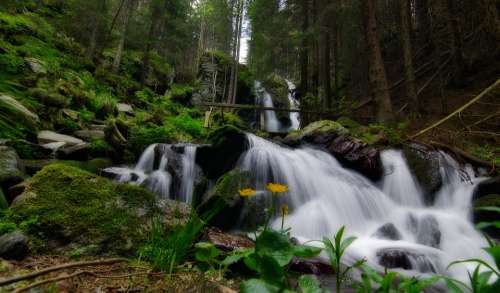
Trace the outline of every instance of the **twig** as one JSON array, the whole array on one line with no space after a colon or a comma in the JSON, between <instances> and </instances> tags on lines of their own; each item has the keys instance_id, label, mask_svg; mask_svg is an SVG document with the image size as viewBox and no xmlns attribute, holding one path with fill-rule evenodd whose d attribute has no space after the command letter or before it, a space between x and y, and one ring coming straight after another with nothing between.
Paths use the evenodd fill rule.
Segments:
<instances>
[{"instance_id":1,"label":"twig","mask_svg":"<svg viewBox=\"0 0 500 293\"><path fill-rule=\"evenodd\" d=\"M473 104L486 95L495 88L500 85L500 80L499 78L496 82L484 90L477 96L452 113L437 122L414 135L410 138L412 139L417 137L442 124L457 114L460 113L471 105Z\"/></svg>"},{"instance_id":2,"label":"twig","mask_svg":"<svg viewBox=\"0 0 500 293\"><path fill-rule=\"evenodd\" d=\"M35 272L22 276L18 276L1 280L0 281L0 286L2 286L17 282L24 280L36 278L36 277L60 270L65 269L77 267L96 265L114 264L115 263L128 261L127 259L121 258L114 258L110 259L94 261L85 261L69 263L64 264L50 267L39 271Z\"/></svg>"}]
</instances>

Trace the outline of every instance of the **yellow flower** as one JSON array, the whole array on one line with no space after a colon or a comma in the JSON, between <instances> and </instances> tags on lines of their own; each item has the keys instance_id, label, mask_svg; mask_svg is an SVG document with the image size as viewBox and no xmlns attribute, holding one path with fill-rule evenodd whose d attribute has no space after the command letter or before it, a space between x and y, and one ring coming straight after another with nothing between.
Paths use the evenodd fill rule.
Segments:
<instances>
[{"instance_id":1,"label":"yellow flower","mask_svg":"<svg viewBox=\"0 0 500 293\"><path fill-rule=\"evenodd\" d=\"M282 216L287 216L289 213L289 208L287 204L283 204L281 208Z\"/></svg>"},{"instance_id":2,"label":"yellow flower","mask_svg":"<svg viewBox=\"0 0 500 293\"><path fill-rule=\"evenodd\" d=\"M245 197L250 197L255 195L256 194L256 190L249 188L244 188L246 189L239 190L239 192L240 196Z\"/></svg>"},{"instance_id":3,"label":"yellow flower","mask_svg":"<svg viewBox=\"0 0 500 293\"><path fill-rule=\"evenodd\" d=\"M267 188L270 192L275 193L284 193L288 191L288 186L277 183L268 183L267 186Z\"/></svg>"}]
</instances>

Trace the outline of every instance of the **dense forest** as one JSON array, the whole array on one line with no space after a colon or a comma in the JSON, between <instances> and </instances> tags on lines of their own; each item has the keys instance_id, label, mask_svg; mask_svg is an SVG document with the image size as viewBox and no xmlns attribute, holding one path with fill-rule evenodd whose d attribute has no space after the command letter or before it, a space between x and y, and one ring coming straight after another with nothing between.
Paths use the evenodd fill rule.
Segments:
<instances>
[{"instance_id":1,"label":"dense forest","mask_svg":"<svg viewBox=\"0 0 500 293\"><path fill-rule=\"evenodd\" d=\"M314 292L498 292L500 288L500 220L500 1L494 0L5 0L0 2L0 292L21 292L39 289L43 292Z\"/></svg>"}]
</instances>

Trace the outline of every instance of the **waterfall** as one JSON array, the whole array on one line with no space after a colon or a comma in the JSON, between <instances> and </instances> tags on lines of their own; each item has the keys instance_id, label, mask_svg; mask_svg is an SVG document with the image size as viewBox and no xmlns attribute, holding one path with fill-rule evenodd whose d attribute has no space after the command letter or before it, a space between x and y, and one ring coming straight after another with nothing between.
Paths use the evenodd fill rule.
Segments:
<instances>
[{"instance_id":1,"label":"waterfall","mask_svg":"<svg viewBox=\"0 0 500 293\"><path fill-rule=\"evenodd\" d=\"M346 226L346 232L358 238L348 250L346 262L351 263L358 259L365 258L372 267L383 270L382 266L390 266L394 259L406 262L406 273L411 274L433 273L448 274L460 279L466 279L466 265L446 269L447 265L454 260L472 257L478 257L489 261L489 256L480 248L488 245L475 229L469 218L472 190L479 179L462 180L464 176L453 159L441 153L442 161L443 187L438 194L438 198L433 206L425 206L422 192L412 175L401 151L388 150L381 153L385 176L380 184L375 184L354 171L343 168L335 158L323 151L308 147L293 149L283 147L253 135L248 135L249 149L242 155L238 167L255 175L255 188L259 191L252 201L269 200L269 194L264 192L266 182L279 182L289 186L289 192L279 197L280 204L289 204L290 213L285 220L285 226L291 228L291 235L300 240L319 240L325 237L332 237L341 226ZM280 219L276 219L274 225L277 229L280 225Z\"/></svg>"},{"instance_id":2,"label":"waterfall","mask_svg":"<svg viewBox=\"0 0 500 293\"><path fill-rule=\"evenodd\" d=\"M300 116L299 112L290 112L290 117L291 125L288 127L283 126L277 117L275 111L271 110L264 110L264 117L265 123L264 127L266 131L271 132L287 132L299 129L300 125ZM274 106L273 100L271 95L262 85L261 81L255 81L255 87L256 93L263 106L266 107L273 108ZM294 92L295 86L292 82L287 80L288 88L288 98L290 102L290 109L299 109L300 103L295 98Z\"/></svg>"},{"instance_id":3,"label":"waterfall","mask_svg":"<svg viewBox=\"0 0 500 293\"><path fill-rule=\"evenodd\" d=\"M179 145L175 146L166 144L153 144L146 148L137 163L133 168L127 167L117 167L107 168L102 171L106 174L109 174L119 181L143 186L150 191L154 193L161 199L177 199L186 203L191 204L193 200L194 185L198 175L195 160L197 147L194 145Z\"/></svg>"},{"instance_id":4,"label":"waterfall","mask_svg":"<svg viewBox=\"0 0 500 293\"><path fill-rule=\"evenodd\" d=\"M290 104L291 109L300 109L300 103L295 97L295 93L296 87L291 81L287 80L286 81L288 85L288 91L289 89L288 97ZM288 130L289 131L298 130L300 127L300 113L298 112L290 112L290 115L291 125Z\"/></svg>"},{"instance_id":5,"label":"waterfall","mask_svg":"<svg viewBox=\"0 0 500 293\"><path fill-rule=\"evenodd\" d=\"M182 201L191 204L192 202L192 198L194 189L194 185L196 174L196 168L195 170L196 165L195 161L196 155L196 146L192 145L189 145L184 148L184 153L182 156L182 180L180 192L180 197Z\"/></svg>"}]
</instances>

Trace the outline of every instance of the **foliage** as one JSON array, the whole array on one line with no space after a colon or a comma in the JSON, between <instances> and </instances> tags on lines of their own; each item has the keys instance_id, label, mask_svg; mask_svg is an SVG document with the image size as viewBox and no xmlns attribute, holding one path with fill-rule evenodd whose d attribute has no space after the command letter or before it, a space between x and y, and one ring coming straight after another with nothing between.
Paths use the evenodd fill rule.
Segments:
<instances>
[{"instance_id":1,"label":"foliage","mask_svg":"<svg viewBox=\"0 0 500 293\"><path fill-rule=\"evenodd\" d=\"M134 153L139 154L148 146L155 143L166 143L171 142L174 137L175 133L175 128L169 125L164 126L154 126L149 128L145 127L136 126L132 127L130 135L128 142L130 148Z\"/></svg>"},{"instance_id":2,"label":"foliage","mask_svg":"<svg viewBox=\"0 0 500 293\"><path fill-rule=\"evenodd\" d=\"M184 132L188 134L194 138L198 138L202 137L205 133L205 129L200 119L195 119L187 113L182 113L174 117L167 118L167 122L173 125L176 129Z\"/></svg>"},{"instance_id":3,"label":"foliage","mask_svg":"<svg viewBox=\"0 0 500 293\"><path fill-rule=\"evenodd\" d=\"M359 267L366 261L364 260L360 260L356 262L351 266L347 266L346 268L343 268L342 259L345 253L347 248L355 241L356 237L349 237L343 240L343 235L346 227L341 227L334 236L334 242L327 238L323 238L323 243L327 254L330 260L330 264L336 273L335 275L336 279L336 288L337 292L341 292L341 286L342 282L346 279L348 272Z\"/></svg>"}]
</instances>

